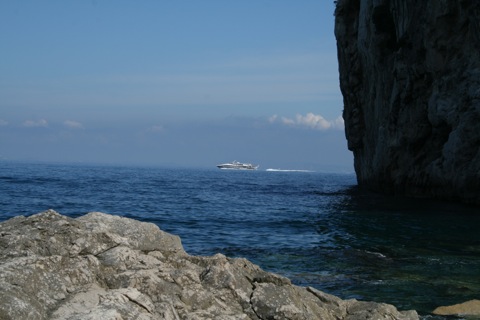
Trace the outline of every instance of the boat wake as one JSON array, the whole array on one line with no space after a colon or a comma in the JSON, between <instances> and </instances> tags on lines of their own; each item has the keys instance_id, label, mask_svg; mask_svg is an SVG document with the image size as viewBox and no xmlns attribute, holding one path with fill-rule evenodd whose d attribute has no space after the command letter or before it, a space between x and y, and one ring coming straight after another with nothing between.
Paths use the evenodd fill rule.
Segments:
<instances>
[{"instance_id":1,"label":"boat wake","mask_svg":"<svg viewBox=\"0 0 480 320\"><path fill-rule=\"evenodd\" d=\"M313 172L315 171L307 170L290 169L278 169L268 168L270 169L266 169L266 171L273 172Z\"/></svg>"}]
</instances>

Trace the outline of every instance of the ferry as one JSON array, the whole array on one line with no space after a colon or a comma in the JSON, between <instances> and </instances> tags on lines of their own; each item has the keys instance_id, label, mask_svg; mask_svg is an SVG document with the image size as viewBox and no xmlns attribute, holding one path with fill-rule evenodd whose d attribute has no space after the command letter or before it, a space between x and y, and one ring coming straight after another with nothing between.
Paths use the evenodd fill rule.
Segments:
<instances>
[{"instance_id":1,"label":"ferry","mask_svg":"<svg viewBox=\"0 0 480 320\"><path fill-rule=\"evenodd\" d=\"M230 163L226 163L217 165L217 168L222 169L244 170L254 170L258 169L259 165L256 165L256 166L249 163L241 163L237 161L234 161Z\"/></svg>"}]
</instances>

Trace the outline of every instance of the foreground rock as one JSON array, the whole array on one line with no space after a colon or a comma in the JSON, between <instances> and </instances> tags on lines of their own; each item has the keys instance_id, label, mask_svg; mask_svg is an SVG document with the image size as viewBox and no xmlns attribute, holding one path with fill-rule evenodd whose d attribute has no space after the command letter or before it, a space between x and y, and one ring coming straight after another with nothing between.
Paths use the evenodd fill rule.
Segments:
<instances>
[{"instance_id":1,"label":"foreground rock","mask_svg":"<svg viewBox=\"0 0 480 320\"><path fill-rule=\"evenodd\" d=\"M210 257L199 257L186 254L178 237L161 231L156 225L96 212L74 219L66 217L50 210L27 218L22 216L11 219L0 224L0 319L103 319L192 319L351 319L419 319L415 311L399 312L391 305L340 299L312 288L305 288L292 285L288 279L263 271L257 266L244 259L230 259L220 254Z\"/></svg>"},{"instance_id":2,"label":"foreground rock","mask_svg":"<svg viewBox=\"0 0 480 320\"><path fill-rule=\"evenodd\" d=\"M460 200L466 202L480 204L480 27L480 2L451 0L438 1L394 0L337 0L335 30L337 41L341 89L344 99L344 120L349 149L353 151L355 167L359 184L378 190L414 196L424 196Z\"/></svg>"},{"instance_id":3,"label":"foreground rock","mask_svg":"<svg viewBox=\"0 0 480 320\"><path fill-rule=\"evenodd\" d=\"M472 300L459 304L448 306L444 306L436 308L433 312L433 314L446 316L450 315L461 316L480 316L480 300Z\"/></svg>"}]
</instances>

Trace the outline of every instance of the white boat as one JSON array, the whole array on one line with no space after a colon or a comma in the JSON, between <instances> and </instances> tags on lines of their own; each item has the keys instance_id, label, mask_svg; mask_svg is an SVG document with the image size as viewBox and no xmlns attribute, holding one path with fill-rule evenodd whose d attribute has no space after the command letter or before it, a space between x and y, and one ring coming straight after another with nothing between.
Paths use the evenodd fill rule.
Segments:
<instances>
[{"instance_id":1,"label":"white boat","mask_svg":"<svg viewBox=\"0 0 480 320\"><path fill-rule=\"evenodd\" d=\"M220 169L224 169L243 170L255 170L260 166L256 165L256 166L249 163L241 163L237 161L234 161L230 163L226 163L217 165L218 168Z\"/></svg>"}]
</instances>

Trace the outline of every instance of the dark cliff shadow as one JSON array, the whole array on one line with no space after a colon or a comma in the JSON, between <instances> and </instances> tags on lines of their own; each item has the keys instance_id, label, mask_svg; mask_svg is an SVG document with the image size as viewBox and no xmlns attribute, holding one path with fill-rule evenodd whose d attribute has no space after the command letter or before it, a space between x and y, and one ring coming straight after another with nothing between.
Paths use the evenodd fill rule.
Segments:
<instances>
[{"instance_id":1,"label":"dark cliff shadow","mask_svg":"<svg viewBox=\"0 0 480 320\"><path fill-rule=\"evenodd\" d=\"M415 308L426 314L439 305L448 305L474 299L480 289L480 237L478 233L480 222L479 208L473 206L428 199L419 199L385 195L372 192L354 185L340 192L325 212L319 212L314 223L320 239L316 252L325 272L332 276L317 285L344 297L387 302L395 305L401 309Z\"/></svg>"}]
</instances>

